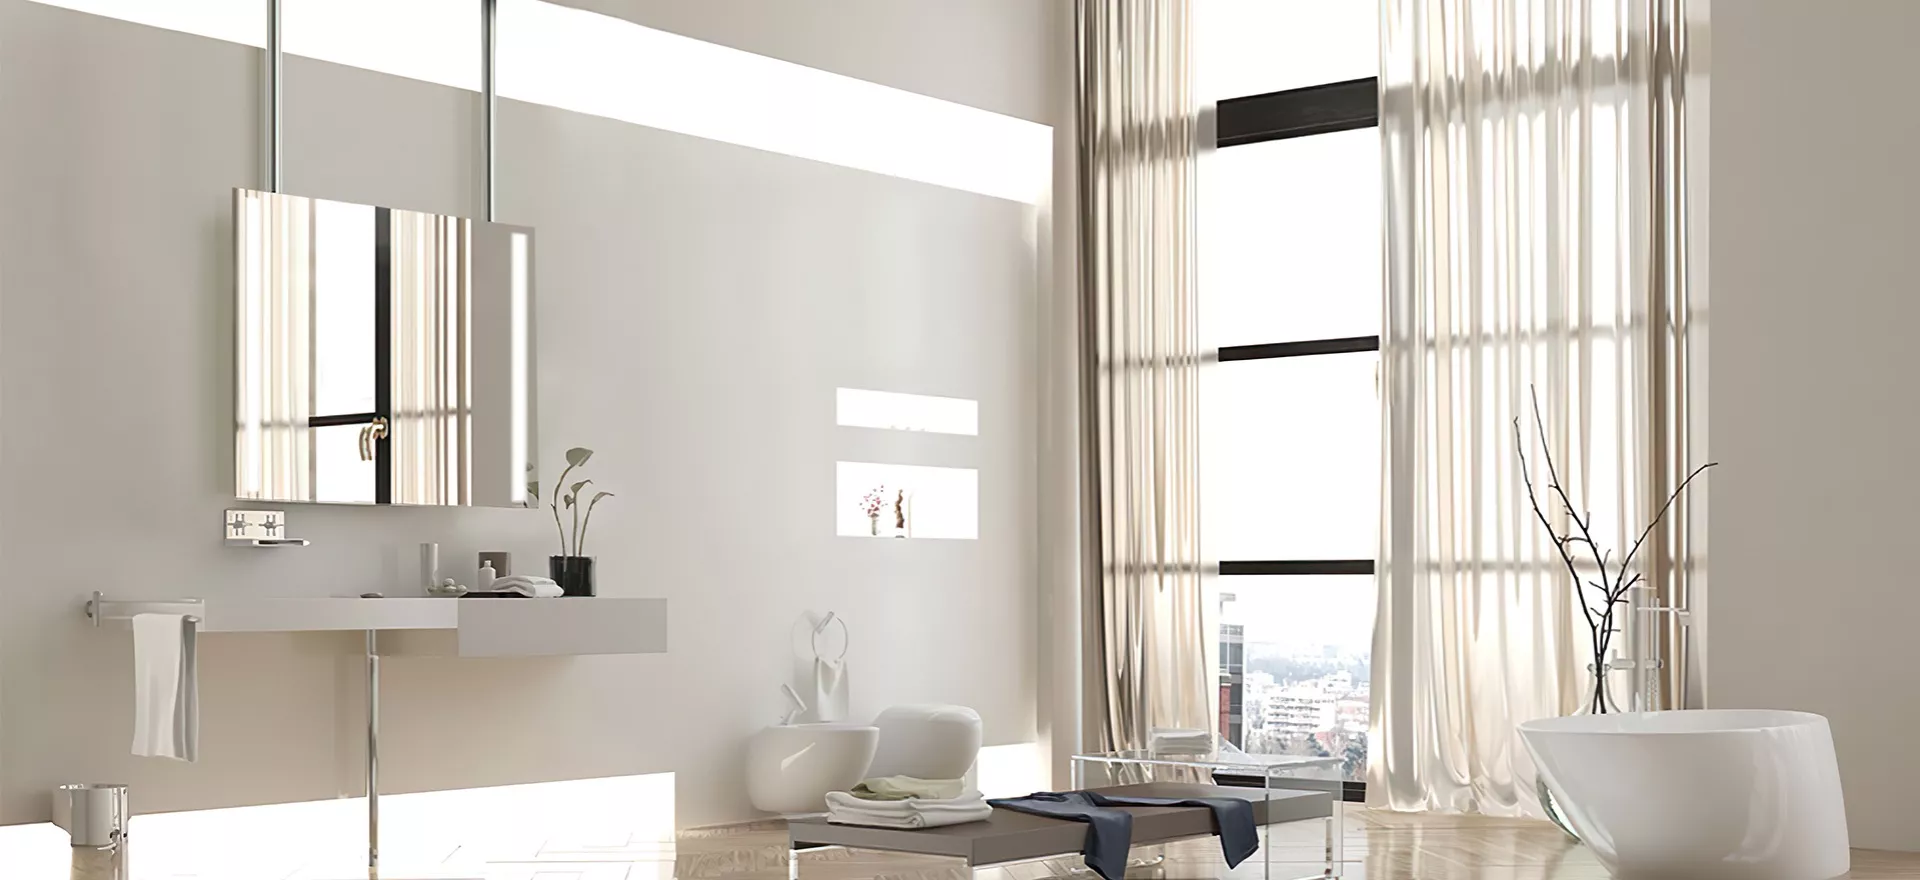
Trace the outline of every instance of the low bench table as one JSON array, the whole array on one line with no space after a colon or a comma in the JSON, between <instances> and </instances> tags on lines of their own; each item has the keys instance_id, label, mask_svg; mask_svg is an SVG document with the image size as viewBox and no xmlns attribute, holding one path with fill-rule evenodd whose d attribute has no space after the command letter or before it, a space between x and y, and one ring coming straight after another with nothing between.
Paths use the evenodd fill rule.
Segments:
<instances>
[{"instance_id":1,"label":"low bench table","mask_svg":"<svg viewBox=\"0 0 1920 880\"><path fill-rule=\"evenodd\" d=\"M1081 854L1085 844L1089 823L995 808L991 818L981 821L925 829L898 829L828 823L824 817L791 820L788 824L790 843L790 877L798 878L798 852L802 847L829 846L959 858L973 868ZM1258 826L1330 817L1336 807L1331 792L1271 790L1179 783L1147 783L1097 789L1112 796L1164 798L1237 798L1250 802ZM1133 847L1163 844L1192 838L1216 836L1211 810L1201 807L1117 807L1133 814ZM1262 850L1270 877L1271 860L1263 843ZM1338 862L1329 861L1329 872Z\"/></svg>"}]
</instances>

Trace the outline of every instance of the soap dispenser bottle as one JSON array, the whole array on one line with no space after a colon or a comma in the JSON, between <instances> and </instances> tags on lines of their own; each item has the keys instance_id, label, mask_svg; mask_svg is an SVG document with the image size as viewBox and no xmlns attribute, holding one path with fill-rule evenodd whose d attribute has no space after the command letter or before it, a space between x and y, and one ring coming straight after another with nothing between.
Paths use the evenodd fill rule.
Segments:
<instances>
[{"instance_id":1,"label":"soap dispenser bottle","mask_svg":"<svg viewBox=\"0 0 1920 880\"><path fill-rule=\"evenodd\" d=\"M476 578L476 591L483 592L492 592L497 575L490 559L483 562L478 570Z\"/></svg>"}]
</instances>

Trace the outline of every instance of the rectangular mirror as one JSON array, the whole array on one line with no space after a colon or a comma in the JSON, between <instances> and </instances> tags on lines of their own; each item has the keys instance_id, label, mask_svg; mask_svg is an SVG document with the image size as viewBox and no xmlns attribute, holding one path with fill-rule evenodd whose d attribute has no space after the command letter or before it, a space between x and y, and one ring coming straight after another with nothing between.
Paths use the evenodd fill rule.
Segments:
<instances>
[{"instance_id":1,"label":"rectangular mirror","mask_svg":"<svg viewBox=\"0 0 1920 880\"><path fill-rule=\"evenodd\" d=\"M529 507L535 474L532 229L462 218L240 189L235 192L236 268L236 494L239 499L298 502Z\"/></svg>"}]
</instances>

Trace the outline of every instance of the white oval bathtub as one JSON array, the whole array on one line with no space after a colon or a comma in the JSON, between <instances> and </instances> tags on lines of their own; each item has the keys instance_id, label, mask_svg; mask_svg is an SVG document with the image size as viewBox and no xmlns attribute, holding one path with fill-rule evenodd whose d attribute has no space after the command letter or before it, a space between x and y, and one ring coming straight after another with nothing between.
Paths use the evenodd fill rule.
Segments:
<instances>
[{"instance_id":1,"label":"white oval bathtub","mask_svg":"<svg viewBox=\"0 0 1920 880\"><path fill-rule=\"evenodd\" d=\"M1849 869L1849 843L1840 781L1829 727L1825 717L1809 713L1772 710L1690 710L1549 718L1522 723L1518 729L1562 815L1614 875L1625 880L1826 880L1844 876Z\"/></svg>"}]
</instances>

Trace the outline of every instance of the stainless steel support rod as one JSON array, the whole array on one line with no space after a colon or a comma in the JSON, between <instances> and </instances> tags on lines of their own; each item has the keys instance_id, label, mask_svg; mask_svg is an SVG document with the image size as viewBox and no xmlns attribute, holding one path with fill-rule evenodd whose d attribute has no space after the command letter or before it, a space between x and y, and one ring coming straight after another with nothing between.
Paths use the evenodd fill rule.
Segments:
<instances>
[{"instance_id":1,"label":"stainless steel support rod","mask_svg":"<svg viewBox=\"0 0 1920 880\"><path fill-rule=\"evenodd\" d=\"M495 221L496 111L496 61L498 0L482 0L482 80L484 147L484 218L490 222Z\"/></svg>"},{"instance_id":2,"label":"stainless steel support rod","mask_svg":"<svg viewBox=\"0 0 1920 880\"><path fill-rule=\"evenodd\" d=\"M282 125L281 105L282 89L282 0L269 0L268 18L266 139L268 143L266 174L268 191L280 192L282 179L281 145Z\"/></svg>"},{"instance_id":3,"label":"stainless steel support rod","mask_svg":"<svg viewBox=\"0 0 1920 880\"><path fill-rule=\"evenodd\" d=\"M367 726L368 865L370 869L377 868L379 861L379 789L378 785L379 717L379 676L380 662L377 650L377 631L369 630L365 632L366 642L365 662L367 678L366 700Z\"/></svg>"}]
</instances>

